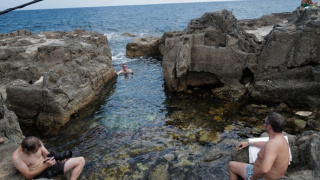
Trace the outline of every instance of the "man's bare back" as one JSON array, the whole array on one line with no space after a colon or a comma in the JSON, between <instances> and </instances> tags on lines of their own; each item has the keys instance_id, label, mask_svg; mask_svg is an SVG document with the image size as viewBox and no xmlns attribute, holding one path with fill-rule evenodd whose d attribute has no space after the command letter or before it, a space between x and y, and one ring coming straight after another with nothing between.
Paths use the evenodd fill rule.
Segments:
<instances>
[{"instance_id":1,"label":"man's bare back","mask_svg":"<svg viewBox=\"0 0 320 180\"><path fill-rule=\"evenodd\" d=\"M285 175L287 170L290 158L289 144L285 138L282 133L285 118L279 114L274 112L269 112L266 118L262 120L265 130L269 136L269 140L266 142L262 141L258 142L248 141L240 142L237 148L241 150L250 146L255 146L260 148L257 159L255 160L254 165L246 163L233 161L229 162L229 166L228 167L230 180L234 180L238 179L238 175L244 179L254 180L258 179L271 180L275 180Z\"/></svg>"},{"instance_id":2,"label":"man's bare back","mask_svg":"<svg viewBox=\"0 0 320 180\"><path fill-rule=\"evenodd\" d=\"M280 178L278 177L284 176L287 170L290 158L289 151L289 146L287 142L287 141L282 134L276 136L269 140L263 148L261 148L260 152L259 150L258 157L255 162L254 167L254 171L255 173L255 169L261 169L266 168L268 167L262 165L267 162L272 163L273 161L273 163L270 170L264 170L268 172L263 177L264 180L275 179ZM265 151L272 152L272 154L266 154Z\"/></svg>"}]
</instances>

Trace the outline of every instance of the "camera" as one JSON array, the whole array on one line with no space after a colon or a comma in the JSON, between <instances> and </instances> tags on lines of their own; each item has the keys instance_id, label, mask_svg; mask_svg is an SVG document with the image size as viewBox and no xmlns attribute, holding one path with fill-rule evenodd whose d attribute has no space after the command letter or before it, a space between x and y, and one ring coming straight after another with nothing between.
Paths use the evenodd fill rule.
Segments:
<instances>
[{"instance_id":1,"label":"camera","mask_svg":"<svg viewBox=\"0 0 320 180\"><path fill-rule=\"evenodd\" d=\"M62 160L67 159L72 157L72 151L66 151L64 152L55 153L57 152L51 152L46 156L49 157L51 158L52 157L56 158L54 159L56 160Z\"/></svg>"}]
</instances>

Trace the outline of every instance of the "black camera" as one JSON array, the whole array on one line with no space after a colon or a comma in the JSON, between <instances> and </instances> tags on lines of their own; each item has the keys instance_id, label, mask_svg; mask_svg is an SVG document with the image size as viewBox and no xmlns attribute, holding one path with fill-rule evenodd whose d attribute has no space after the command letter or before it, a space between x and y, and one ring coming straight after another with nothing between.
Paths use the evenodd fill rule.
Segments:
<instances>
[{"instance_id":1,"label":"black camera","mask_svg":"<svg viewBox=\"0 0 320 180\"><path fill-rule=\"evenodd\" d=\"M58 152L60 153L51 152L46 156L51 158L52 157L56 158L54 159L56 160L62 160L67 159L72 157L72 151L66 151L64 152Z\"/></svg>"}]
</instances>

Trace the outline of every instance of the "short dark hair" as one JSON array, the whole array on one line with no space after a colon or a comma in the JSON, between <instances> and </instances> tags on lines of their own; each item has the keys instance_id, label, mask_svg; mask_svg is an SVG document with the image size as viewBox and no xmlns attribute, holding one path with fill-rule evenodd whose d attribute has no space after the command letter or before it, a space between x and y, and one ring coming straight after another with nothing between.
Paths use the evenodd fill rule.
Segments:
<instances>
[{"instance_id":1,"label":"short dark hair","mask_svg":"<svg viewBox=\"0 0 320 180\"><path fill-rule=\"evenodd\" d=\"M279 113L273 112L269 112L267 115L267 121L271 126L274 132L281 133L283 131L283 127L285 122L285 118L281 115Z\"/></svg>"},{"instance_id":2,"label":"short dark hair","mask_svg":"<svg viewBox=\"0 0 320 180\"><path fill-rule=\"evenodd\" d=\"M26 152L30 152L37 149L38 147L39 149L42 145L40 139L36 137L32 136L29 136L24 139L23 140L21 143L21 145L22 149L28 151Z\"/></svg>"}]
</instances>

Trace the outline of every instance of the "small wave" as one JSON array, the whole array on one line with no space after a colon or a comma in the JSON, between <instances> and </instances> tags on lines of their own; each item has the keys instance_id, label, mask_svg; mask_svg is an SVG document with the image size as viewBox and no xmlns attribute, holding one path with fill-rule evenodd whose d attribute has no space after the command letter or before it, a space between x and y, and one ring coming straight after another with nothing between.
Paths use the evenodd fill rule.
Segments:
<instances>
[{"instance_id":1,"label":"small wave","mask_svg":"<svg viewBox=\"0 0 320 180\"><path fill-rule=\"evenodd\" d=\"M123 58L114 59L112 56L113 60L112 58L112 65L114 66L121 65L125 63L129 63L130 62L135 61L138 59L133 59L127 58L124 54Z\"/></svg>"},{"instance_id":2,"label":"small wave","mask_svg":"<svg viewBox=\"0 0 320 180\"><path fill-rule=\"evenodd\" d=\"M112 57L113 62L115 60L119 60L127 58L126 57L125 53L121 52L120 51L117 55L113 56Z\"/></svg>"},{"instance_id":3,"label":"small wave","mask_svg":"<svg viewBox=\"0 0 320 180\"><path fill-rule=\"evenodd\" d=\"M113 32L109 33L104 33L105 37L106 35L109 40L112 39L121 37L122 36L118 33Z\"/></svg>"}]
</instances>

